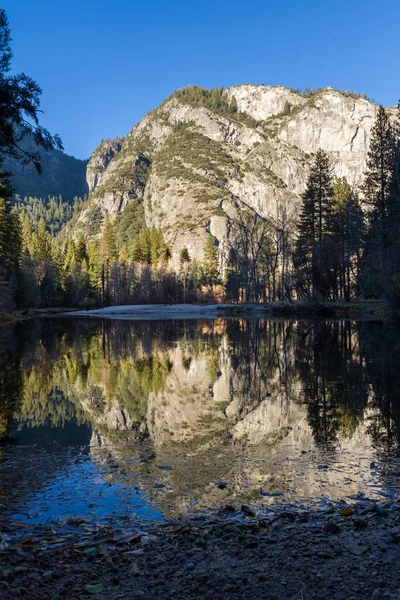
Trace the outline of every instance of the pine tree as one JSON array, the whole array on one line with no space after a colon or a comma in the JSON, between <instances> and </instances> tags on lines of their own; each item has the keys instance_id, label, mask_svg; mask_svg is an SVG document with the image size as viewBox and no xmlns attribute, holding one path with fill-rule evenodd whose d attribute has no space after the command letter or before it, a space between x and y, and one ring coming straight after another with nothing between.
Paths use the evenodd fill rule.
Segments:
<instances>
[{"instance_id":1,"label":"pine tree","mask_svg":"<svg viewBox=\"0 0 400 600\"><path fill-rule=\"evenodd\" d=\"M110 265L117 260L118 255L115 237L112 224L109 215L107 214L105 219L102 237L101 249L102 253L103 264L107 263Z\"/></svg>"},{"instance_id":2,"label":"pine tree","mask_svg":"<svg viewBox=\"0 0 400 600\"><path fill-rule=\"evenodd\" d=\"M87 261L88 258L86 244L83 233L79 232L76 243L76 247L75 258L77 262L81 264L85 260Z\"/></svg>"},{"instance_id":3,"label":"pine tree","mask_svg":"<svg viewBox=\"0 0 400 600\"><path fill-rule=\"evenodd\" d=\"M219 269L218 250L216 245L214 236L211 234L209 234L205 245L204 252L204 256L203 263L204 273L206 280L208 286L210 287L217 283L219 279Z\"/></svg>"},{"instance_id":4,"label":"pine tree","mask_svg":"<svg viewBox=\"0 0 400 600\"><path fill-rule=\"evenodd\" d=\"M75 243L73 239L70 239L67 243L65 250L64 255L63 269L66 271L70 271L72 267L76 264L76 247Z\"/></svg>"},{"instance_id":5,"label":"pine tree","mask_svg":"<svg viewBox=\"0 0 400 600\"><path fill-rule=\"evenodd\" d=\"M22 254L32 254L32 230L30 222L28 217L26 213L20 214L21 234L21 248Z\"/></svg>"},{"instance_id":6,"label":"pine tree","mask_svg":"<svg viewBox=\"0 0 400 600\"><path fill-rule=\"evenodd\" d=\"M329 288L327 269L328 269L325 242L330 231L332 206L332 175L328 157L325 152L319 150L312 165L303 199L300 217L299 232L296 248L295 263L297 268L298 292L306 295L327 297L329 293Z\"/></svg>"},{"instance_id":7,"label":"pine tree","mask_svg":"<svg viewBox=\"0 0 400 600\"><path fill-rule=\"evenodd\" d=\"M132 257L134 261L143 264L151 264L151 245L149 229L145 228L140 233L134 240L132 251Z\"/></svg>"},{"instance_id":8,"label":"pine tree","mask_svg":"<svg viewBox=\"0 0 400 600\"><path fill-rule=\"evenodd\" d=\"M118 257L116 242L112 224L108 214L107 213L105 220L102 237L101 249L102 263L102 294L103 300L109 301L111 292L110 285L110 274L114 263Z\"/></svg>"},{"instance_id":9,"label":"pine tree","mask_svg":"<svg viewBox=\"0 0 400 600\"><path fill-rule=\"evenodd\" d=\"M21 249L21 241L19 220L18 217L12 214L8 200L4 197L0 197L0 277L8 278L14 268L18 265Z\"/></svg>"},{"instance_id":10,"label":"pine tree","mask_svg":"<svg viewBox=\"0 0 400 600\"><path fill-rule=\"evenodd\" d=\"M395 189L395 168L396 144L394 131L384 108L379 106L376 120L371 133L371 138L367 161L367 170L363 185L364 201L368 210L369 230L366 238L361 279L361 284L365 288L367 295L377 297L388 294L389 282L391 278L390 253L390 247L398 234L398 223L399 219Z\"/></svg>"},{"instance_id":11,"label":"pine tree","mask_svg":"<svg viewBox=\"0 0 400 600\"><path fill-rule=\"evenodd\" d=\"M335 273L337 279L335 285L337 284L339 288L339 296L349 301L352 287L355 284L358 273L364 225L363 213L359 200L345 178L337 178L334 184L332 203L333 201L331 234L332 244L332 257L336 262L337 269Z\"/></svg>"},{"instance_id":12,"label":"pine tree","mask_svg":"<svg viewBox=\"0 0 400 600\"><path fill-rule=\"evenodd\" d=\"M150 248L150 261L152 266L156 266L161 257L164 255L166 248L162 232L161 230L156 228L153 226L150 230L149 234Z\"/></svg>"},{"instance_id":13,"label":"pine tree","mask_svg":"<svg viewBox=\"0 0 400 600\"><path fill-rule=\"evenodd\" d=\"M10 43L11 37L7 16L4 10L0 8L0 159L8 156L20 160L24 164L33 163L39 173L41 172L41 158L38 149L32 152L25 149L21 143L27 136L32 136L36 146L48 150L55 148L63 150L61 139L56 134L53 138L46 129L39 125L38 114L40 110L40 99L41 91L39 86L29 77L24 74L10 75L12 54Z\"/></svg>"},{"instance_id":14,"label":"pine tree","mask_svg":"<svg viewBox=\"0 0 400 600\"><path fill-rule=\"evenodd\" d=\"M92 289L99 293L101 288L102 282L102 262L101 251L97 243L93 243L88 246L87 250L88 254L88 268L90 283Z\"/></svg>"},{"instance_id":15,"label":"pine tree","mask_svg":"<svg viewBox=\"0 0 400 600\"><path fill-rule=\"evenodd\" d=\"M186 295L187 285L188 281L189 267L191 260L189 252L186 246L181 249L179 257L180 259L180 276L182 281L183 287L184 297L184 301L186 301Z\"/></svg>"},{"instance_id":16,"label":"pine tree","mask_svg":"<svg viewBox=\"0 0 400 600\"><path fill-rule=\"evenodd\" d=\"M181 267L184 267L186 263L189 263L191 259L189 253L188 249L186 246L182 248L180 252L180 263Z\"/></svg>"},{"instance_id":17,"label":"pine tree","mask_svg":"<svg viewBox=\"0 0 400 600\"><path fill-rule=\"evenodd\" d=\"M124 243L121 248L121 250L119 254L119 261L126 265L129 264L130 260L129 252L126 244Z\"/></svg>"},{"instance_id":18,"label":"pine tree","mask_svg":"<svg viewBox=\"0 0 400 600\"><path fill-rule=\"evenodd\" d=\"M38 224L37 231L33 236L33 246L34 258L44 263L52 263L52 248L51 237L46 228L45 221L41 218Z\"/></svg>"},{"instance_id":19,"label":"pine tree","mask_svg":"<svg viewBox=\"0 0 400 600\"><path fill-rule=\"evenodd\" d=\"M11 206L10 192L8 182L0 179L0 277L4 277L9 278L13 270L18 266L21 256L22 245L21 234L21 224L18 216L12 213Z\"/></svg>"},{"instance_id":20,"label":"pine tree","mask_svg":"<svg viewBox=\"0 0 400 600\"><path fill-rule=\"evenodd\" d=\"M382 106L379 106L376 120L371 132L371 139L367 159L367 170L363 186L364 190L366 204L372 209L371 215L371 219L376 219L383 225L388 214L389 202L393 180L394 141L392 128L385 110Z\"/></svg>"}]
</instances>

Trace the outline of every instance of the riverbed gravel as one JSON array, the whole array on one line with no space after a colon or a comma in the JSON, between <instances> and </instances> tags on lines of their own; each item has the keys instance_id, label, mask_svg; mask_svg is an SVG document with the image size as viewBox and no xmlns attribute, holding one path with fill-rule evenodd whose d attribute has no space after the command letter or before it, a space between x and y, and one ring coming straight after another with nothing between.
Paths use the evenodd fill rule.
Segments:
<instances>
[{"instance_id":1,"label":"riverbed gravel","mask_svg":"<svg viewBox=\"0 0 400 600\"><path fill-rule=\"evenodd\" d=\"M298 513L294 511L283 511L267 518L252 517L242 510L231 514L229 506L216 517L197 522L160 524L141 529L112 530L109 526L94 528L85 522L69 523L75 529L66 534L66 526L59 529L54 525L31 532L29 536L15 541L8 535L3 535L3 548L0 552L0 597L6 600L17 598L48 600L96 598L100 600L120 599L184 599L321 600L400 600L400 502L391 502L383 505L373 504L354 507L341 506L317 513Z\"/></svg>"}]
</instances>

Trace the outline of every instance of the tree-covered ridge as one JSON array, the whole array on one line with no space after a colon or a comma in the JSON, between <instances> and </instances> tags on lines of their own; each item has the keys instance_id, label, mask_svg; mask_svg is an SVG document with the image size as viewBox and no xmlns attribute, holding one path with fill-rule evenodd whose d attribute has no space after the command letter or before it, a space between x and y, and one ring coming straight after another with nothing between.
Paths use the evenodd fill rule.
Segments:
<instances>
[{"instance_id":1,"label":"tree-covered ridge","mask_svg":"<svg viewBox=\"0 0 400 600\"><path fill-rule=\"evenodd\" d=\"M224 88L211 88L210 90L196 86L190 86L175 91L165 102L166 103L173 98L177 99L180 103L187 104L193 107L203 107L223 116L239 121L249 127L257 127L257 122L254 118L247 114L239 111L235 98L229 98Z\"/></svg>"},{"instance_id":2,"label":"tree-covered ridge","mask_svg":"<svg viewBox=\"0 0 400 600\"><path fill-rule=\"evenodd\" d=\"M35 197L15 198L13 205L13 213L21 216L26 215L32 228L36 230L40 220L43 220L52 237L54 237L59 234L65 225L78 216L84 204L85 199L75 197L72 202L65 201L61 195L57 197L53 196L49 196L45 199Z\"/></svg>"},{"instance_id":3,"label":"tree-covered ridge","mask_svg":"<svg viewBox=\"0 0 400 600\"><path fill-rule=\"evenodd\" d=\"M194 123L186 123L180 122L173 127L171 134L166 140L162 148L154 157L154 169L166 180L171 178L184 179L190 182L199 182L210 188L212 183L219 187L224 187L228 172L240 171L240 162L235 159L215 141L197 131ZM211 179L205 176L205 172L212 173Z\"/></svg>"},{"instance_id":4,"label":"tree-covered ridge","mask_svg":"<svg viewBox=\"0 0 400 600\"><path fill-rule=\"evenodd\" d=\"M21 166L15 159L6 158L3 163L3 169L12 173L10 180L14 195L21 197L35 197L44 199L50 196L62 196L65 201L72 202L74 197L81 197L87 194L86 172L87 160L81 160L56 150L46 152L40 152L40 158L42 169L40 176L32 165ZM24 141L24 146L34 149L35 145L31 142Z\"/></svg>"}]
</instances>

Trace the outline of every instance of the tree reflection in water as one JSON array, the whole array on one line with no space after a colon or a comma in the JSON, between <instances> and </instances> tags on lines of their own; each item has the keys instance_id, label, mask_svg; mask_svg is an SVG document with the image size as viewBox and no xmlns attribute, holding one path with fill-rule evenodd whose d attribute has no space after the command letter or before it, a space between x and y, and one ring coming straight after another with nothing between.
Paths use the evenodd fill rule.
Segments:
<instances>
[{"instance_id":1,"label":"tree reflection in water","mask_svg":"<svg viewBox=\"0 0 400 600\"><path fill-rule=\"evenodd\" d=\"M297 474L289 468L279 474L278 460L294 461L300 454L320 448L333 453L373 447L388 450L398 448L400 439L400 362L398 329L388 324L370 322L219 319L212 321L155 321L143 322L58 319L15 324L0 330L0 437L15 436L17 430L32 429L31 438L41 443L43 427L54 428L54 439L67 424L91 427L93 444L134 442L134 446L116 449L106 460L124 460L135 465L130 475L135 484L158 480L161 487L187 489L208 486L220 476L243 481L252 493L259 483L271 489L297 484ZM167 476L156 469L161 457L179 463L180 467ZM309 481L304 487L304 494L313 492ZM214 457L223 457L219 472ZM252 458L252 472L245 461Z\"/></svg>"}]
</instances>

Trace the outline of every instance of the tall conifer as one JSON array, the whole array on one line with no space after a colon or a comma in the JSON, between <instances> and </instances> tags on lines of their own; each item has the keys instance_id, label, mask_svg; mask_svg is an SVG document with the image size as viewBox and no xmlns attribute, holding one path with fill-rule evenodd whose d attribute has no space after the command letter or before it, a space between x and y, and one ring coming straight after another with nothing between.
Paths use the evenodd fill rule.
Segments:
<instances>
[{"instance_id":1,"label":"tall conifer","mask_svg":"<svg viewBox=\"0 0 400 600\"><path fill-rule=\"evenodd\" d=\"M319 150L316 155L312 166L303 198L299 226L299 234L296 247L296 255L295 260L298 272L298 280L301 288L300 293L314 296L327 296L326 281L326 266L324 242L330 230L332 205L332 171L328 157L324 151Z\"/></svg>"}]
</instances>

